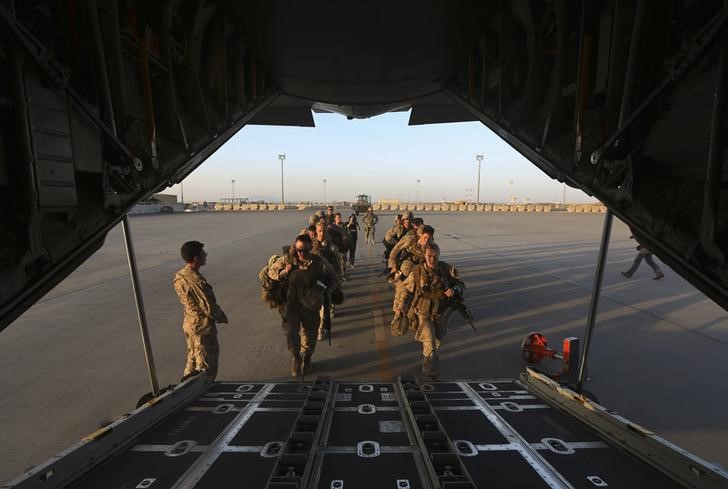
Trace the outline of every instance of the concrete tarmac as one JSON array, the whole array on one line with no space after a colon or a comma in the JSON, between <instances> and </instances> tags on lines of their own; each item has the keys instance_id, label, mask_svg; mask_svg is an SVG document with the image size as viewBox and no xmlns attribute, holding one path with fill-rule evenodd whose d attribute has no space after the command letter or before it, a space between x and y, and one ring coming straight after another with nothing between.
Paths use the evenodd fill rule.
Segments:
<instances>
[{"instance_id":1,"label":"concrete tarmac","mask_svg":"<svg viewBox=\"0 0 728 489\"><path fill-rule=\"evenodd\" d=\"M15 478L26 469L53 456L103 424L131 410L140 396L150 390L121 232L118 227L109 234L104 247L0 335L2 379L0 383L0 483ZM645 263L630 280L618 274L629 267L636 253L626 225L614 225L596 328L590 355L588 388L602 404L711 462L728 468L728 391L725 387L728 352L728 320L725 312L664 265L665 279L656 281ZM517 378L525 365L520 356L521 340L532 330L546 334L551 346L558 347L563 336L583 337L604 215L549 213L474 213L424 214L426 222L434 226L444 260L458 267L467 286L465 298L476 320L477 335L455 313L441 352L441 378ZM289 359L278 315L261 303L257 275L264 263L306 225L309 212L207 213L141 216L130 218L159 384L166 385L178 382L185 364L185 343L181 329L182 309L171 285L172 274L183 266L177 250L182 242L193 239L203 241L210 256L202 272L211 284L231 323L219 327L221 353L219 380L288 380ZM343 379L392 381L400 375L419 375L422 350L412 337L391 337L389 330L392 291L379 274L383 245L364 245L360 232L356 265L344 287L347 302L338 308L333 323L333 344L320 343L316 350L313 375L329 375ZM380 241L393 216L385 212L376 230ZM554 370L559 366L553 361L543 367Z\"/></svg>"}]
</instances>

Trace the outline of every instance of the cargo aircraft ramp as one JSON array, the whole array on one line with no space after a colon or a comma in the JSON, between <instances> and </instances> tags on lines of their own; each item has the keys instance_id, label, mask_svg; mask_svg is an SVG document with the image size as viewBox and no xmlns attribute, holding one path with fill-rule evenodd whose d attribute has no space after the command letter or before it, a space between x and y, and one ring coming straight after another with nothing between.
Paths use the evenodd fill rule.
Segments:
<instances>
[{"instance_id":1,"label":"cargo aircraft ramp","mask_svg":"<svg viewBox=\"0 0 728 489\"><path fill-rule=\"evenodd\" d=\"M530 368L519 381L510 379L422 382L410 377L394 383L336 382L325 376L310 381L282 383L209 382L204 373L190 379L129 415L87 437L80 444L5 487L20 489L41 488L110 489L119 487L165 489L177 488L214 489L243 486L247 489L277 489L292 488L347 489L389 488L395 489L556 488L590 489L594 487L656 489L688 487L714 488L725 487L724 474L641 428L570 391L556 392L559 385ZM667 474L658 472L637 457L661 461ZM575 417L588 411L593 418L591 427Z\"/></svg>"}]
</instances>

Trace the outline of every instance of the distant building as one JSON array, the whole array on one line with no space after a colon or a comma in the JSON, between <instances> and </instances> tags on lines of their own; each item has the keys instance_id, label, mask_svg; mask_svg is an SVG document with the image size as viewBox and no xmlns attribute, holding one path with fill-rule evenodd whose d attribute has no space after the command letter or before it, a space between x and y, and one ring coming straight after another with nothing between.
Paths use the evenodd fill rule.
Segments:
<instances>
[{"instance_id":1,"label":"distant building","mask_svg":"<svg viewBox=\"0 0 728 489\"><path fill-rule=\"evenodd\" d=\"M177 204L178 200L176 194L163 194L154 194L149 200L154 201L155 198L158 203L164 205L172 205Z\"/></svg>"}]
</instances>

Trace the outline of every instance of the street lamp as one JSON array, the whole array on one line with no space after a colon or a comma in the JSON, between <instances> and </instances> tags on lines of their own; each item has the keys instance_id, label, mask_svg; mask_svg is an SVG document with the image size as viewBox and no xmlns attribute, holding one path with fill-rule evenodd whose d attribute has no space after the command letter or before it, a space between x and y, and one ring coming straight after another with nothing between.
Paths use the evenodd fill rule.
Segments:
<instances>
[{"instance_id":1,"label":"street lamp","mask_svg":"<svg viewBox=\"0 0 728 489\"><path fill-rule=\"evenodd\" d=\"M476 202L478 206L480 203L480 196L479 198L480 190L480 181L481 167L481 163L484 157L480 154L478 154L475 156L478 163L477 185L477 197Z\"/></svg>"},{"instance_id":2,"label":"street lamp","mask_svg":"<svg viewBox=\"0 0 728 489\"><path fill-rule=\"evenodd\" d=\"M419 179L416 180L417 184L416 201L416 205L419 205L420 201L420 184L421 180Z\"/></svg>"},{"instance_id":3,"label":"street lamp","mask_svg":"<svg viewBox=\"0 0 728 489\"><path fill-rule=\"evenodd\" d=\"M327 205L326 187L327 179L325 178L323 179L324 193L324 207L328 206Z\"/></svg>"},{"instance_id":4,"label":"street lamp","mask_svg":"<svg viewBox=\"0 0 728 489\"><path fill-rule=\"evenodd\" d=\"M285 205L284 192L284 184L283 167L283 163L286 158L286 154L279 154L278 157L281 163L281 202L284 206Z\"/></svg>"},{"instance_id":5,"label":"street lamp","mask_svg":"<svg viewBox=\"0 0 728 489\"><path fill-rule=\"evenodd\" d=\"M232 188L232 198L234 204L235 196L235 179L233 179L231 180Z\"/></svg>"}]
</instances>

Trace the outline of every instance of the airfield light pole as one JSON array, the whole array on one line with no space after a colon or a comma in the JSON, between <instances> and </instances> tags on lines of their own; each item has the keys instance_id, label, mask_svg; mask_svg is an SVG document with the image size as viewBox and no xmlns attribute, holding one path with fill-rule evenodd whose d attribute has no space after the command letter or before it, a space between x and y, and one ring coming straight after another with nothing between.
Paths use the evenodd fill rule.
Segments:
<instances>
[{"instance_id":1,"label":"airfield light pole","mask_svg":"<svg viewBox=\"0 0 728 489\"><path fill-rule=\"evenodd\" d=\"M327 205L327 201L326 188L327 179L325 177L323 180L324 198L324 207L328 206Z\"/></svg>"},{"instance_id":2,"label":"airfield light pole","mask_svg":"<svg viewBox=\"0 0 728 489\"><path fill-rule=\"evenodd\" d=\"M515 181L511 180L509 182L509 189L510 187L509 194L509 203L511 206L514 202L513 201L513 186L514 182Z\"/></svg>"},{"instance_id":3,"label":"airfield light pole","mask_svg":"<svg viewBox=\"0 0 728 489\"><path fill-rule=\"evenodd\" d=\"M233 179L231 180L232 188L232 200L234 204L235 196L235 179Z\"/></svg>"},{"instance_id":4,"label":"airfield light pole","mask_svg":"<svg viewBox=\"0 0 728 489\"><path fill-rule=\"evenodd\" d=\"M475 155L478 164L477 183L476 204L479 205L480 203L480 185L481 167L481 163L484 157L483 155L479 154Z\"/></svg>"},{"instance_id":5,"label":"airfield light pole","mask_svg":"<svg viewBox=\"0 0 728 489\"><path fill-rule=\"evenodd\" d=\"M416 201L416 205L419 205L420 197L420 184L421 180L419 179L416 180L417 184Z\"/></svg>"},{"instance_id":6,"label":"airfield light pole","mask_svg":"<svg viewBox=\"0 0 728 489\"><path fill-rule=\"evenodd\" d=\"M285 207L284 190L284 178L283 167L283 163L286 158L286 154L279 154L278 157L281 163L281 202Z\"/></svg>"}]
</instances>

